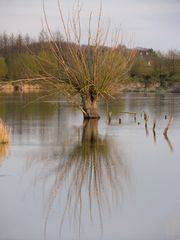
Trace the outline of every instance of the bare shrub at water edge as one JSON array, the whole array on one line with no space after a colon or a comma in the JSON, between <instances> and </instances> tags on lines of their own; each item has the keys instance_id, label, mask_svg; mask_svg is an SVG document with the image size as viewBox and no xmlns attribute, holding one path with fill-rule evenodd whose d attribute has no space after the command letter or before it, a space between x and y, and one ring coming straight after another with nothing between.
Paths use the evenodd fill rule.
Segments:
<instances>
[{"instance_id":1,"label":"bare shrub at water edge","mask_svg":"<svg viewBox=\"0 0 180 240\"><path fill-rule=\"evenodd\" d=\"M0 119L0 144L5 144L9 143L10 139L10 134L11 132L10 127L9 127L4 123L2 119Z\"/></svg>"},{"instance_id":2,"label":"bare shrub at water edge","mask_svg":"<svg viewBox=\"0 0 180 240\"><path fill-rule=\"evenodd\" d=\"M36 80L47 92L47 96L63 93L70 100L82 111L84 118L99 118L98 103L101 98L108 98L114 95L122 82L123 84L128 78L128 72L132 63L133 55L123 44L122 35L119 30L111 30L109 26L102 23L102 7L100 7L97 20L92 17L92 12L89 16L87 26L87 36L85 41L83 40L82 17L79 1L75 1L71 16L67 20L59 0L58 5L62 38L58 39L54 36L48 23L47 16L44 8L45 28L43 32L43 38L46 48L54 59L50 61L46 59L45 54L41 54L36 57L37 64L41 70L39 74L32 79ZM96 28L92 30L92 21L95 21ZM54 71L49 71L49 66L53 67Z\"/></svg>"}]
</instances>

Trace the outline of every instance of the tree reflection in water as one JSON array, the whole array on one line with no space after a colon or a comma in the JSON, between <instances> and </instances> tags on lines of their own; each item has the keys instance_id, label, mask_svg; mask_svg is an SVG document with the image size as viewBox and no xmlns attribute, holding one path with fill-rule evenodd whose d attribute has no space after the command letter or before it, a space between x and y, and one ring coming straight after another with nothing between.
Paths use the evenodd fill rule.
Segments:
<instances>
[{"instance_id":1,"label":"tree reflection in water","mask_svg":"<svg viewBox=\"0 0 180 240\"><path fill-rule=\"evenodd\" d=\"M93 215L98 212L98 218L100 222L102 231L103 225L103 217L102 212L105 210L110 212L112 205L117 204L122 199L125 188L129 182L129 166L123 157L119 147L110 137L101 137L98 132L98 119L93 119L84 121L81 141L76 141L76 143L67 147L61 147L58 151L46 156L45 155L41 156L41 159L47 158L51 160L51 170L49 170L48 174L44 174L44 169L35 181L37 183L40 179L46 182L48 177L54 176L53 182L50 188L46 218L45 230L47 225L48 219L54 203L58 196L61 196L65 202L63 213L60 225L60 233L65 219L65 218L71 216L75 224L78 224L80 235L82 217L84 208L83 205L87 205L88 200L88 210L90 219L93 223ZM35 162L38 158L33 157ZM64 189L66 189L66 194L64 194ZM52 162L53 158L56 162Z\"/></svg>"}]
</instances>

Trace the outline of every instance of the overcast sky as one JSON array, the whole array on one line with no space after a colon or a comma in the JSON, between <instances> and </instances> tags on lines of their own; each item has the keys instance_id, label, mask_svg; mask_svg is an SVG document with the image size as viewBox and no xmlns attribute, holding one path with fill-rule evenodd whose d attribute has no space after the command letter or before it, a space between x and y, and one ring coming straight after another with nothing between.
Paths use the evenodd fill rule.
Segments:
<instances>
[{"instance_id":1,"label":"overcast sky","mask_svg":"<svg viewBox=\"0 0 180 240\"><path fill-rule=\"evenodd\" d=\"M112 26L122 27L124 36L128 39L133 38L133 45L150 48L157 50L166 51L170 49L175 49L180 50L180 0L102 0L103 10L103 20L110 19ZM43 11L43 0L0 0L0 32L5 31L9 33L29 33L33 38L37 36L42 27ZM45 0L45 6L49 22L51 27L54 31L58 29L58 24L59 20L58 15L58 9L57 0ZM82 23L85 25L89 12L92 11L96 15L98 8L99 10L100 0L81 0L82 8ZM72 9L73 0L61 0L65 15ZM83 31L83 32L85 36L85 31Z\"/></svg>"}]
</instances>

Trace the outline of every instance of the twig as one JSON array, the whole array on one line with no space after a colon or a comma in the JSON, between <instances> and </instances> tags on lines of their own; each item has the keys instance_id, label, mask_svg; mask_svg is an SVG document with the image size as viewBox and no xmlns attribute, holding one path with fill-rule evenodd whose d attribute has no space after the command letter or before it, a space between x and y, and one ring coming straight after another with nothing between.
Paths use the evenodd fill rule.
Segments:
<instances>
[{"instance_id":1,"label":"twig","mask_svg":"<svg viewBox=\"0 0 180 240\"><path fill-rule=\"evenodd\" d=\"M134 112L120 112L120 114L131 114L136 115L138 113Z\"/></svg>"}]
</instances>

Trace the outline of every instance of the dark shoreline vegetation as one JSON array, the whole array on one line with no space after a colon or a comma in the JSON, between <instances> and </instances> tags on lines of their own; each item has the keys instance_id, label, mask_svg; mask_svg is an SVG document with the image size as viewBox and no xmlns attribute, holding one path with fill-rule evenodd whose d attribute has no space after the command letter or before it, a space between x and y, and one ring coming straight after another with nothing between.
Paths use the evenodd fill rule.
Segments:
<instances>
[{"instance_id":1,"label":"dark shoreline vegetation","mask_svg":"<svg viewBox=\"0 0 180 240\"><path fill-rule=\"evenodd\" d=\"M0 35L0 85L10 83L15 80L30 78L43 74L41 67L36 62L36 58L43 59L43 67L47 69L47 72L53 75L58 75L58 63L55 58L55 57L50 48L49 42L47 42L43 35L43 30L39 35L38 40L32 40L28 34L24 36L20 34L17 35L4 33ZM120 45L119 47L124 49L124 51L131 52L134 56L132 65L129 71L127 82L120 85L118 90L136 91L140 91L144 89L148 89L153 91L160 88L165 89L172 87L174 87L172 91L179 92L180 90L179 84L180 82L180 52L175 50L171 50L164 54L160 52L156 52L151 49L140 48L130 49ZM53 38L57 45L62 48L65 53L67 49L66 43L59 32L55 33ZM33 81L34 85L39 82ZM82 49L87 46L82 45ZM36 85L36 89L40 87ZM33 87L31 84L31 90Z\"/></svg>"}]
</instances>

